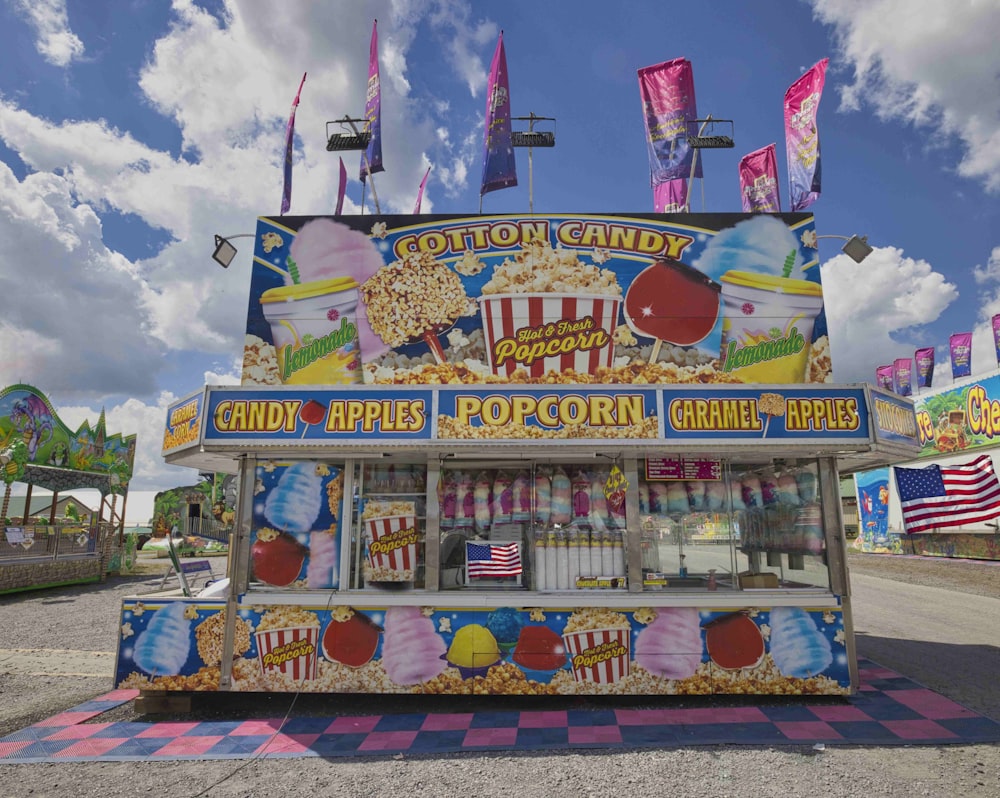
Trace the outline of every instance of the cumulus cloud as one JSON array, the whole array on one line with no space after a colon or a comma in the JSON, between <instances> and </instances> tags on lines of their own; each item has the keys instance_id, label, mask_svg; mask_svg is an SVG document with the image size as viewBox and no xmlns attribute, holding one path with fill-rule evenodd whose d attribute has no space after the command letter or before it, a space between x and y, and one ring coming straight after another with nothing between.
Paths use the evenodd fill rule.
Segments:
<instances>
[{"instance_id":1,"label":"cumulus cloud","mask_svg":"<svg viewBox=\"0 0 1000 798\"><path fill-rule=\"evenodd\" d=\"M915 347L927 345L919 338L918 331L921 326L934 321L958 296L957 288L925 261L906 257L902 250L892 247L877 247L860 265L845 255L839 255L825 262L821 267L835 381L843 383L873 381L876 367L891 362L894 358L912 356Z\"/></svg>"},{"instance_id":2,"label":"cumulus cloud","mask_svg":"<svg viewBox=\"0 0 1000 798\"><path fill-rule=\"evenodd\" d=\"M65 0L15 0L12 7L34 31L38 51L46 61L56 66L66 67L73 61L82 57L84 53L84 44L70 29Z\"/></svg>"},{"instance_id":3,"label":"cumulus cloud","mask_svg":"<svg viewBox=\"0 0 1000 798\"><path fill-rule=\"evenodd\" d=\"M996 31L1000 29L1000 3L957 0L946 3L929 0L812 0L814 17L833 27L840 57L853 69L853 79L841 89L842 109L871 111L884 120L897 120L926 130L940 141L956 139L962 143L963 156L955 168L959 175L981 182L988 192L1000 192L1000 93L996 84L1000 69L1000 51L996 46Z\"/></svg>"}]
</instances>

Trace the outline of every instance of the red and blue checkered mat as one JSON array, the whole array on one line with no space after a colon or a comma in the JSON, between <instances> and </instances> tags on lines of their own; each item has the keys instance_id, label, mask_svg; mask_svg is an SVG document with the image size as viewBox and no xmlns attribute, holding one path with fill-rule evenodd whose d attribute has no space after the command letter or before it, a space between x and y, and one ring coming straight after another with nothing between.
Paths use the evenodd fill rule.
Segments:
<instances>
[{"instance_id":1,"label":"red and blue checkered mat","mask_svg":"<svg viewBox=\"0 0 1000 798\"><path fill-rule=\"evenodd\" d=\"M862 745L967 744L1000 742L1000 724L871 661L859 661L860 689L857 695L841 701L809 701L773 705L763 698L759 704L728 707L627 708L415 713L326 717L295 717L252 720L169 722L91 722L103 713L136 697L137 690L116 690L0 739L0 763L206 759L235 759L255 756L280 757L430 754L494 750L623 749L649 747L665 748L713 745Z\"/></svg>"}]
</instances>

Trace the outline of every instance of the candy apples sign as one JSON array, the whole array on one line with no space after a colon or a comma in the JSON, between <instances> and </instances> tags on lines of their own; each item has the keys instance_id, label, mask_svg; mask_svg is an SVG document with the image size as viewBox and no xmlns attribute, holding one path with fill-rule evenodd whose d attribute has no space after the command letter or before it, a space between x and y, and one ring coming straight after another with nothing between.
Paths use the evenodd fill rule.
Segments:
<instances>
[{"instance_id":1,"label":"candy apples sign","mask_svg":"<svg viewBox=\"0 0 1000 798\"><path fill-rule=\"evenodd\" d=\"M724 214L492 216L260 217L244 348L243 385L454 384L531 384L820 383L832 374L813 219L808 213L765 215Z\"/></svg>"}]
</instances>

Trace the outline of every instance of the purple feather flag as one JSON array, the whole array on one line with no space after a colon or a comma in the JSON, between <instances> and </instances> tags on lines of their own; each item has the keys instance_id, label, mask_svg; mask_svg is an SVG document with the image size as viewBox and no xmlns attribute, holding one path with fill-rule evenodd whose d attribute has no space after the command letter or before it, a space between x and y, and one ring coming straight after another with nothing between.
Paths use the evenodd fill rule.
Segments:
<instances>
[{"instance_id":1,"label":"purple feather flag","mask_svg":"<svg viewBox=\"0 0 1000 798\"><path fill-rule=\"evenodd\" d=\"M487 93L482 178L480 196L492 191L517 185L516 166L512 142L509 81L502 30L491 64Z\"/></svg>"},{"instance_id":2,"label":"purple feather flag","mask_svg":"<svg viewBox=\"0 0 1000 798\"><path fill-rule=\"evenodd\" d=\"M335 215L341 215L346 191L347 177L346 167L342 158L339 158L339 184Z\"/></svg>"},{"instance_id":3,"label":"purple feather flag","mask_svg":"<svg viewBox=\"0 0 1000 798\"><path fill-rule=\"evenodd\" d=\"M780 201L775 151L777 146L773 143L746 155L739 161L739 173L742 209L746 213L780 213Z\"/></svg>"},{"instance_id":4,"label":"purple feather flag","mask_svg":"<svg viewBox=\"0 0 1000 798\"><path fill-rule=\"evenodd\" d=\"M823 59L808 70L787 89L784 99L784 117L788 171L789 175L791 211L801 211L810 206L819 196L821 189L820 147L817 124L817 112L825 82L828 59Z\"/></svg>"},{"instance_id":5,"label":"purple feather flag","mask_svg":"<svg viewBox=\"0 0 1000 798\"><path fill-rule=\"evenodd\" d=\"M423 194L430 171L430 167L429 166L419 186L417 197L413 214L416 215L420 214Z\"/></svg>"},{"instance_id":6,"label":"purple feather flag","mask_svg":"<svg viewBox=\"0 0 1000 798\"><path fill-rule=\"evenodd\" d=\"M365 182L367 175L383 171L381 140L381 101L377 36L377 20L374 20L371 38L368 79L366 96L365 117L365 128L371 135L366 151L362 158L360 172L360 181Z\"/></svg>"},{"instance_id":7,"label":"purple feather flag","mask_svg":"<svg viewBox=\"0 0 1000 798\"><path fill-rule=\"evenodd\" d=\"M292 183L292 163L294 128L296 109L299 104L301 92L306 78L306 73L304 73L297 93L292 104L290 115L286 130L283 189L280 214L284 215L289 211L291 203Z\"/></svg>"}]
</instances>

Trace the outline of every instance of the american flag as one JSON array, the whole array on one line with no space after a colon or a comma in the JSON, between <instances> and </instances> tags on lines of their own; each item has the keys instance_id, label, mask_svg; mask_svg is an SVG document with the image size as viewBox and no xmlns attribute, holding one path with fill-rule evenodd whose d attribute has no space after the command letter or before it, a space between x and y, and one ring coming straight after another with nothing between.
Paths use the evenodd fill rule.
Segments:
<instances>
[{"instance_id":1,"label":"american flag","mask_svg":"<svg viewBox=\"0 0 1000 798\"><path fill-rule=\"evenodd\" d=\"M1000 516L1000 485L990 455L982 455L968 463L945 466L933 465L918 469L894 467L906 532L910 534L927 531L939 527L950 527L991 520Z\"/></svg>"},{"instance_id":2,"label":"american flag","mask_svg":"<svg viewBox=\"0 0 1000 798\"><path fill-rule=\"evenodd\" d=\"M468 574L469 578L488 577L516 576L523 572L518 542L495 544L467 542L467 552Z\"/></svg>"}]
</instances>

